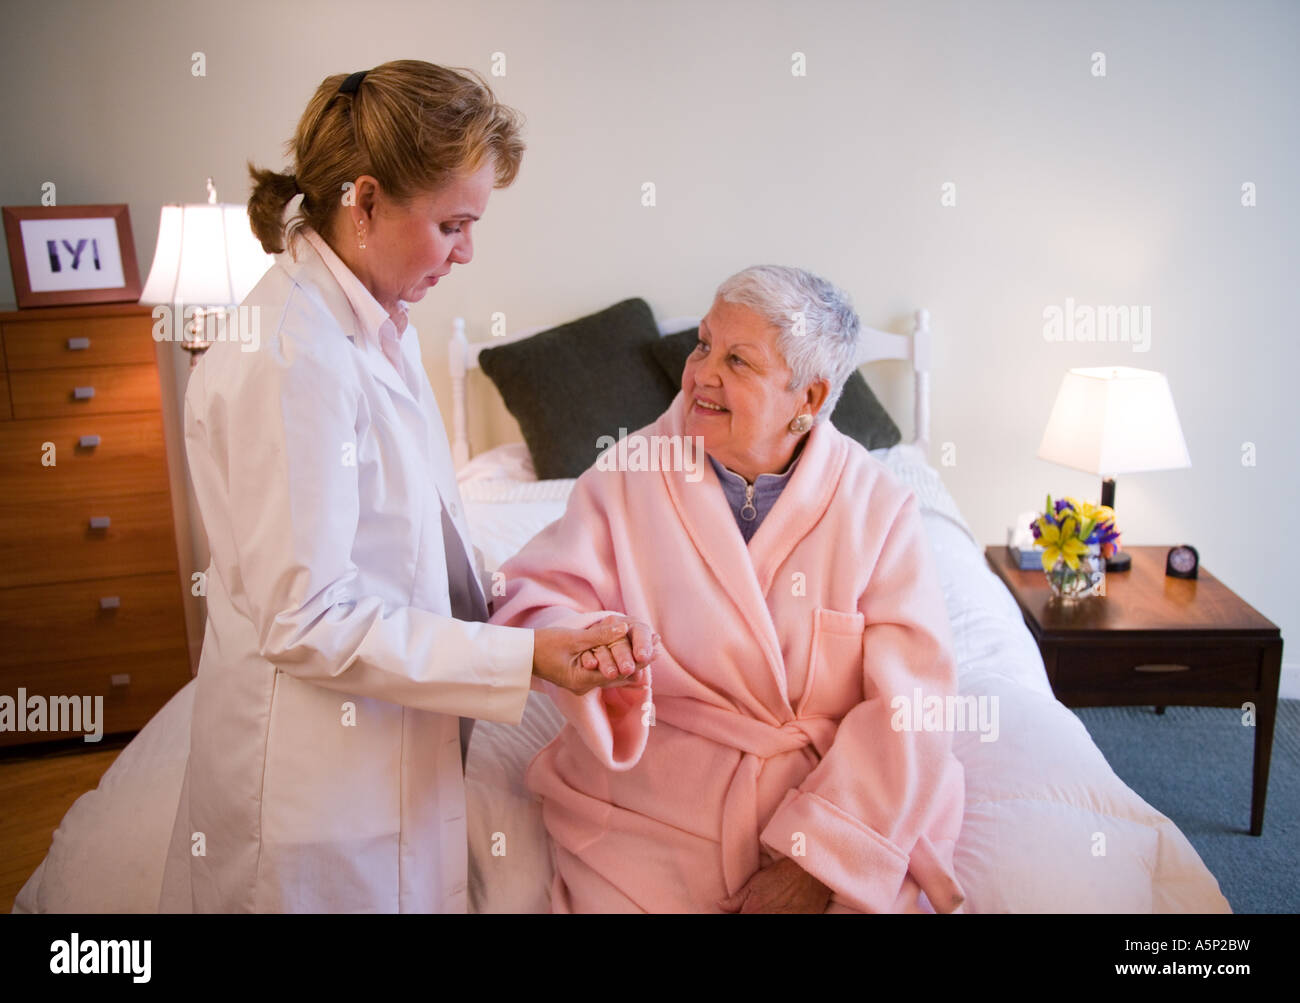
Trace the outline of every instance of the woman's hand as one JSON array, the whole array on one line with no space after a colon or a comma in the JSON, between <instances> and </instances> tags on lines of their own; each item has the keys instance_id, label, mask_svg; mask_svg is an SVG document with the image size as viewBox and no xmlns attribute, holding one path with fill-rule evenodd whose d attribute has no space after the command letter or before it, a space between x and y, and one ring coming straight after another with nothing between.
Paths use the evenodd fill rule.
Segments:
<instances>
[{"instance_id":1,"label":"woman's hand","mask_svg":"<svg viewBox=\"0 0 1300 1003\"><path fill-rule=\"evenodd\" d=\"M727 913L823 913L829 903L832 890L797 864L792 858L783 857L768 866L760 868L736 894L719 901L719 907Z\"/></svg>"},{"instance_id":2,"label":"woman's hand","mask_svg":"<svg viewBox=\"0 0 1300 1003\"><path fill-rule=\"evenodd\" d=\"M544 628L534 630L533 674L580 696L597 687L638 685L642 680L640 670L651 658L640 664L629 659L626 672L621 671L614 659L613 651L650 650L652 658L654 652L648 627L636 621L609 617L586 629ZM592 651L603 652L604 661Z\"/></svg>"},{"instance_id":3,"label":"woman's hand","mask_svg":"<svg viewBox=\"0 0 1300 1003\"><path fill-rule=\"evenodd\" d=\"M614 679L621 675L625 676L643 670L661 652L659 648L660 636L642 621L625 617L607 616L599 624L627 623L628 633L610 645L599 646L583 654L582 666L589 669L598 668L607 678Z\"/></svg>"}]
</instances>

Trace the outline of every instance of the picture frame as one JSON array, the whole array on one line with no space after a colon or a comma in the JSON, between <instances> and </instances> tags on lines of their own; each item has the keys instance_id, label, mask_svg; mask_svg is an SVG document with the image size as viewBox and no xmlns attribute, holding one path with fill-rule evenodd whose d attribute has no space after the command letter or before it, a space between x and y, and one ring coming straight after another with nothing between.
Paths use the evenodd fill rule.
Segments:
<instances>
[{"instance_id":1,"label":"picture frame","mask_svg":"<svg viewBox=\"0 0 1300 1003\"><path fill-rule=\"evenodd\" d=\"M127 204L69 206L6 206L1 209L17 307L21 308L139 301L141 284Z\"/></svg>"}]
</instances>

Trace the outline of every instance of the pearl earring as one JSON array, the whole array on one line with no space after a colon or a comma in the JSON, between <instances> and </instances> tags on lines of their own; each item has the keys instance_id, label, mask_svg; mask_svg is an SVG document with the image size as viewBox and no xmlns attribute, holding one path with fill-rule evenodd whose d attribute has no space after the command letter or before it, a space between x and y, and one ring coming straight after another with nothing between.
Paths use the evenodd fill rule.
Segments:
<instances>
[{"instance_id":1,"label":"pearl earring","mask_svg":"<svg viewBox=\"0 0 1300 1003\"><path fill-rule=\"evenodd\" d=\"M792 433L797 435L801 435L807 432L812 426L812 416L806 413L797 416L789 423L789 428Z\"/></svg>"}]
</instances>

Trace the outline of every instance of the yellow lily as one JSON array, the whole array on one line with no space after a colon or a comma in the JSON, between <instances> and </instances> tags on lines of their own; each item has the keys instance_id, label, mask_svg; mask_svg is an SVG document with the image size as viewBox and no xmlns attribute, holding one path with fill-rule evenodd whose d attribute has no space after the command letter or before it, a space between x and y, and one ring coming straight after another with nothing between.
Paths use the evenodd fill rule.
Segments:
<instances>
[{"instance_id":1,"label":"yellow lily","mask_svg":"<svg viewBox=\"0 0 1300 1003\"><path fill-rule=\"evenodd\" d=\"M1090 520L1095 522L1114 521L1114 513L1112 508L1108 506L1094 505L1088 502L1080 502L1068 499L1084 524Z\"/></svg>"},{"instance_id":2,"label":"yellow lily","mask_svg":"<svg viewBox=\"0 0 1300 1003\"><path fill-rule=\"evenodd\" d=\"M1039 520L1040 536L1038 543L1043 547L1042 558L1043 570L1048 571L1062 558L1071 569L1077 571L1079 567L1078 556L1087 553L1087 547L1076 535L1077 525L1074 518L1068 516L1060 527L1048 523L1044 520Z\"/></svg>"}]
</instances>

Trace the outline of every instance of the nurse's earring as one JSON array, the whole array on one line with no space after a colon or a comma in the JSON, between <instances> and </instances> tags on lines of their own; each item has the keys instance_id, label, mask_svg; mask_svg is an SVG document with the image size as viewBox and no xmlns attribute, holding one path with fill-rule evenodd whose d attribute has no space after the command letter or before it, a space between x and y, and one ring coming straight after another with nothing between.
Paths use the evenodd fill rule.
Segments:
<instances>
[{"instance_id":1,"label":"nurse's earring","mask_svg":"<svg viewBox=\"0 0 1300 1003\"><path fill-rule=\"evenodd\" d=\"M813 422L812 416L806 413L802 413L794 418L789 424L790 432L796 435L801 435L809 431Z\"/></svg>"},{"instance_id":2,"label":"nurse's earring","mask_svg":"<svg viewBox=\"0 0 1300 1003\"><path fill-rule=\"evenodd\" d=\"M362 227L358 226L357 233L358 245L361 250L366 248L365 234Z\"/></svg>"}]
</instances>

